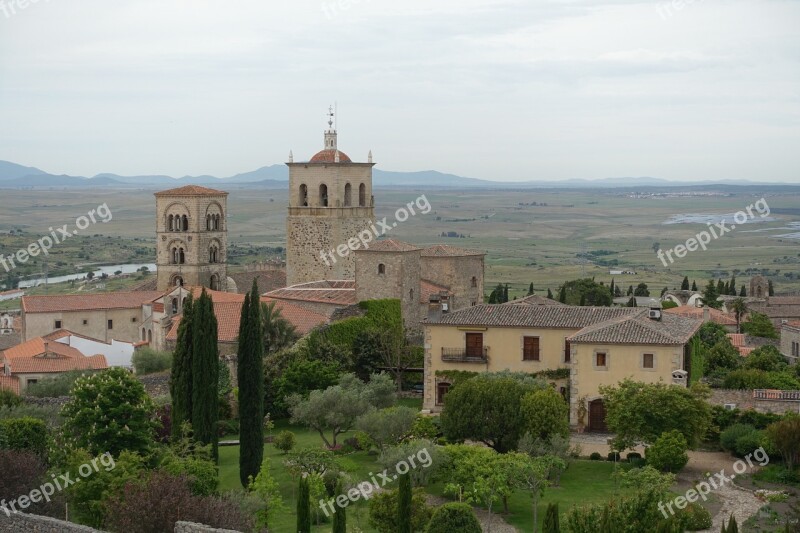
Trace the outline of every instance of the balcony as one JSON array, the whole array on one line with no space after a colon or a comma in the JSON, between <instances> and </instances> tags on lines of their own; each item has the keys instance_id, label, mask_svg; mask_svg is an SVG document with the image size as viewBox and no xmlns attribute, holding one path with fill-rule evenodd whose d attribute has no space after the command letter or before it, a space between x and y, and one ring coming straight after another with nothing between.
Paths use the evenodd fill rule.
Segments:
<instances>
[{"instance_id":1,"label":"balcony","mask_svg":"<svg viewBox=\"0 0 800 533\"><path fill-rule=\"evenodd\" d=\"M489 347L485 346L479 351L480 355L476 355L476 349L467 350L467 347L454 348L441 347L442 352L441 356L443 362L456 362L471 363L486 364L488 361L488 353Z\"/></svg>"},{"instance_id":2,"label":"balcony","mask_svg":"<svg viewBox=\"0 0 800 533\"><path fill-rule=\"evenodd\" d=\"M800 401L800 391L786 390L771 390L757 389L753 391L753 399L760 400L785 401Z\"/></svg>"}]
</instances>

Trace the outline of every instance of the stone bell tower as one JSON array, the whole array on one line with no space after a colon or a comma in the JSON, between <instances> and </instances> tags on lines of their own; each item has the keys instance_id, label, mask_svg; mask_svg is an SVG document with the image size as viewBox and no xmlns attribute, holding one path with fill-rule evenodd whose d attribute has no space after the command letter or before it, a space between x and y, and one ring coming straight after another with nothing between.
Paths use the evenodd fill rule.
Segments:
<instances>
[{"instance_id":1,"label":"stone bell tower","mask_svg":"<svg viewBox=\"0 0 800 533\"><path fill-rule=\"evenodd\" d=\"M324 147L307 162L294 162L291 151L289 161L289 202L287 222L287 256L286 269L288 285L321 280L352 280L355 276L355 265L354 254L348 249L347 255L342 256L334 251L363 230L369 228L374 218L374 202L372 192L372 159L371 152L366 163L353 162L348 155L338 149L337 132L334 125L334 114L332 108L329 112L328 128L324 133Z\"/></svg>"}]
</instances>

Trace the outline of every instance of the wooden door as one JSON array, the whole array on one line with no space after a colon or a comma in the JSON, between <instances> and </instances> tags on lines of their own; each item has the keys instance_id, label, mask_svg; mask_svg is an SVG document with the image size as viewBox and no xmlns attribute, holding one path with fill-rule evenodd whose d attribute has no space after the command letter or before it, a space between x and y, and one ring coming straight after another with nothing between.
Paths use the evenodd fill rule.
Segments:
<instances>
[{"instance_id":1,"label":"wooden door","mask_svg":"<svg viewBox=\"0 0 800 533\"><path fill-rule=\"evenodd\" d=\"M593 400L589 405L589 430L593 432L607 432L607 428L605 419L606 417L606 409L602 399Z\"/></svg>"},{"instance_id":2,"label":"wooden door","mask_svg":"<svg viewBox=\"0 0 800 533\"><path fill-rule=\"evenodd\" d=\"M466 357L483 357L483 333L466 333Z\"/></svg>"}]
</instances>

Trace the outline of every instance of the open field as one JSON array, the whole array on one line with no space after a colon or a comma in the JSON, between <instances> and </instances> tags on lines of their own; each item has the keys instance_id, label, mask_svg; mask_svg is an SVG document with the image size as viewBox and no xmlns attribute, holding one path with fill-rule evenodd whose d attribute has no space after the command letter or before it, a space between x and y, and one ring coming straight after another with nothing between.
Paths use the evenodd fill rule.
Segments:
<instances>
[{"instance_id":1,"label":"open field","mask_svg":"<svg viewBox=\"0 0 800 533\"><path fill-rule=\"evenodd\" d=\"M511 295L523 295L531 281L540 295L564 281L585 275L610 283L609 267L598 264L598 260L619 269L637 271L636 275L616 276L616 283L624 287L644 280L654 292L678 286L684 274L701 284L714 274L727 277L736 272L738 284L749 282L749 271L766 271L779 292L800 292L800 187L717 187L718 196L637 196L624 189L567 190L446 190L424 191L433 209L399 224L389 235L417 244L444 243L487 250L486 289L500 282L511 284ZM48 232L48 228L74 223L76 217L105 202L113 214L111 222L89 226L87 240L55 246L51 252L50 263L68 269L78 264L154 260L154 191L141 189L88 191L62 190L4 190L0 233L17 227L25 232L21 237L0 236L0 252L7 255ZM228 203L229 240L231 244L231 261L239 264L263 260L285 245L286 190L232 188ZM695 251L665 268L654 252L654 242L668 250L707 228L706 222L664 224L675 217L691 214L728 216L745 208L764 196L772 212L765 222L755 210L755 222L742 225L710 244L707 251ZM424 192L415 189L393 190L376 190L376 214L392 222L395 210ZM604 251L587 262L578 255ZM465 238L441 237L450 231ZM33 261L29 272L39 271Z\"/></svg>"}]
</instances>

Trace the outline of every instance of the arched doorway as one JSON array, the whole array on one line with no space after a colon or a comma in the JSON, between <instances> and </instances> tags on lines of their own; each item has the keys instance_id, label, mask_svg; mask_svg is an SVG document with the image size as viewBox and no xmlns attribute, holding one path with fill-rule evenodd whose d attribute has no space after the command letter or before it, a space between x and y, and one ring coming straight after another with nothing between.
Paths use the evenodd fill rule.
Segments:
<instances>
[{"instance_id":1,"label":"arched doorway","mask_svg":"<svg viewBox=\"0 0 800 533\"><path fill-rule=\"evenodd\" d=\"M607 432L608 430L606 424L606 409L602 399L597 399L589 402L589 432Z\"/></svg>"}]
</instances>

